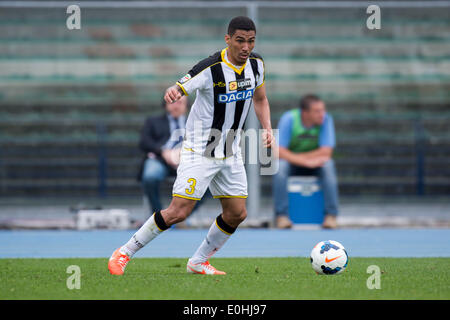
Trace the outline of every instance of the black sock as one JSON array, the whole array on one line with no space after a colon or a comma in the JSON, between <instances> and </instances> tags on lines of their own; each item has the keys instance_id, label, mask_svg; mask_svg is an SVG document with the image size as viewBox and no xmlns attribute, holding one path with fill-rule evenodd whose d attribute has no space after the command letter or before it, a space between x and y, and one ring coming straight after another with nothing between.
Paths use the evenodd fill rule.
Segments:
<instances>
[{"instance_id":1,"label":"black sock","mask_svg":"<svg viewBox=\"0 0 450 320\"><path fill-rule=\"evenodd\" d=\"M216 219L217 225L221 230L231 235L232 234L235 232L236 228L234 228L230 226L223 220L222 215L221 213Z\"/></svg>"},{"instance_id":2,"label":"black sock","mask_svg":"<svg viewBox=\"0 0 450 320\"><path fill-rule=\"evenodd\" d=\"M163 231L168 229L170 227L168 226L167 226L161 214L161 211L159 210L155 212L154 217L155 222L159 229Z\"/></svg>"}]
</instances>

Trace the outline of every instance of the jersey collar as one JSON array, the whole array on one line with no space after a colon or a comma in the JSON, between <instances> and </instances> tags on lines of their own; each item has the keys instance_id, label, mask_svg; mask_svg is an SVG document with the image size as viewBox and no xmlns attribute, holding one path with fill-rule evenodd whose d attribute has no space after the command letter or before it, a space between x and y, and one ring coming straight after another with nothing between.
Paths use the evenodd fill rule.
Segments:
<instances>
[{"instance_id":1,"label":"jersey collar","mask_svg":"<svg viewBox=\"0 0 450 320\"><path fill-rule=\"evenodd\" d=\"M222 50L221 54L221 58L223 62L238 74L240 75L244 69L246 65L247 61L242 65L240 69L238 69L230 63L229 63L225 57L227 48L226 48Z\"/></svg>"}]
</instances>

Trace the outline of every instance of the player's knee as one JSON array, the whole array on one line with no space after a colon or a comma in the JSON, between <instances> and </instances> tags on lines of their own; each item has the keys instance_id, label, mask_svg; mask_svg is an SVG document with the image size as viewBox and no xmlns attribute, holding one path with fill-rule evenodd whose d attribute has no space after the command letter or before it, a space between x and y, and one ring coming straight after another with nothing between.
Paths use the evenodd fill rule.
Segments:
<instances>
[{"instance_id":1,"label":"player's knee","mask_svg":"<svg viewBox=\"0 0 450 320\"><path fill-rule=\"evenodd\" d=\"M239 215L239 219L241 222L245 220L247 216L247 211L244 207L243 211L242 209Z\"/></svg>"},{"instance_id":2,"label":"player's knee","mask_svg":"<svg viewBox=\"0 0 450 320\"><path fill-rule=\"evenodd\" d=\"M184 221L190 214L192 210L189 208L185 207L183 208L177 212L176 217L176 223Z\"/></svg>"},{"instance_id":3,"label":"player's knee","mask_svg":"<svg viewBox=\"0 0 450 320\"><path fill-rule=\"evenodd\" d=\"M181 208L177 210L172 212L168 215L168 219L167 224L172 225L183 221L189 216L190 212L191 211L187 208Z\"/></svg>"},{"instance_id":4,"label":"player's knee","mask_svg":"<svg viewBox=\"0 0 450 320\"><path fill-rule=\"evenodd\" d=\"M172 202L165 212L165 217L167 226L168 225L172 225L183 221L191 214L193 207L191 203L183 201L172 201Z\"/></svg>"},{"instance_id":5,"label":"player's knee","mask_svg":"<svg viewBox=\"0 0 450 320\"><path fill-rule=\"evenodd\" d=\"M233 215L233 220L234 220L238 223L240 223L245 220L247 216L247 212L246 208L241 208L243 209L238 210L234 212L233 211L232 217Z\"/></svg>"}]
</instances>

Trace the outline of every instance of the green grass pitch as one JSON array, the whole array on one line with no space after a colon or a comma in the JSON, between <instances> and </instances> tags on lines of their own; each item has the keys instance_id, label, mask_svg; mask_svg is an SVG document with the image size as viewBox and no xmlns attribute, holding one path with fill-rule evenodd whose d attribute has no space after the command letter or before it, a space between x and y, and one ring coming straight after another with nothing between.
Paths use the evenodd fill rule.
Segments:
<instances>
[{"instance_id":1,"label":"green grass pitch","mask_svg":"<svg viewBox=\"0 0 450 320\"><path fill-rule=\"evenodd\" d=\"M263 300L268 299L282 300L295 299L450 299L450 258L350 258L348 268L343 274L331 276L320 276L315 274L310 265L309 258L212 258L211 262L215 267L228 273L224 276L206 276L187 274L185 270L187 259L177 258L134 258L129 264L124 276L111 276L107 269L107 258L89 259L0 259L1 282L0 299L168 299L172 300L247 299ZM380 280L381 288L369 290L366 283L371 274L366 273L369 265L376 265L380 267L381 273ZM67 280L72 274L66 272L69 265L78 265L81 271L80 289L68 289Z\"/></svg>"}]
</instances>

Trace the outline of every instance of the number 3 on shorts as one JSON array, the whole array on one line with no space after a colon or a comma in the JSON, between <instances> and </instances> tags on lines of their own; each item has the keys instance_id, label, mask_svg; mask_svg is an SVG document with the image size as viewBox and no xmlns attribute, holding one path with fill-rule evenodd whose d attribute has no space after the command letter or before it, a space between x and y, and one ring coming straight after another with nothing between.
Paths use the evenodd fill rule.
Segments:
<instances>
[{"instance_id":1,"label":"number 3 on shorts","mask_svg":"<svg viewBox=\"0 0 450 320\"><path fill-rule=\"evenodd\" d=\"M193 178L189 178L187 181L189 184L190 182L190 187L185 189L185 192L190 195L192 195L195 191L196 181L197 180Z\"/></svg>"}]
</instances>

